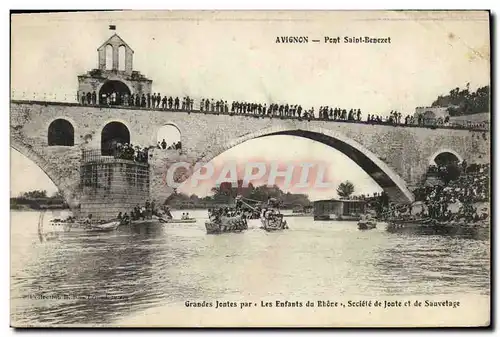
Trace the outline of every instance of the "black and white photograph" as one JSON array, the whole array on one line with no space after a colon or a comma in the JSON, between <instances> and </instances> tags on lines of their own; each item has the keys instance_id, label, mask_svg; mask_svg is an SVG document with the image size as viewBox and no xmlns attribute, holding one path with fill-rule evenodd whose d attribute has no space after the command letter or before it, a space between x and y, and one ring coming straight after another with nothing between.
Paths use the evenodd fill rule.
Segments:
<instances>
[{"instance_id":1,"label":"black and white photograph","mask_svg":"<svg viewBox=\"0 0 500 337\"><path fill-rule=\"evenodd\" d=\"M488 327L491 323L491 106L490 11L342 11L130 10L23 13L10 13L10 325L15 328L44 327L331 327Z\"/></svg>"}]
</instances>

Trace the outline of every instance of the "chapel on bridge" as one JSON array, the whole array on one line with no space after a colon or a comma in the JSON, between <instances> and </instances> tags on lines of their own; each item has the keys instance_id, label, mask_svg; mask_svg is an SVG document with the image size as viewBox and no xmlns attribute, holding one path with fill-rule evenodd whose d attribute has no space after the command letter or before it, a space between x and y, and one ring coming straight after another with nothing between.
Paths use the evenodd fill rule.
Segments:
<instances>
[{"instance_id":1,"label":"chapel on bridge","mask_svg":"<svg viewBox=\"0 0 500 337\"><path fill-rule=\"evenodd\" d=\"M98 104L121 105L132 96L139 96L151 94L152 81L137 71L133 70L133 58L134 52L128 44L119 36L115 33L97 49L98 55L98 68L91 70L85 74L78 76L78 98L80 102L83 95L90 98Z\"/></svg>"}]
</instances>

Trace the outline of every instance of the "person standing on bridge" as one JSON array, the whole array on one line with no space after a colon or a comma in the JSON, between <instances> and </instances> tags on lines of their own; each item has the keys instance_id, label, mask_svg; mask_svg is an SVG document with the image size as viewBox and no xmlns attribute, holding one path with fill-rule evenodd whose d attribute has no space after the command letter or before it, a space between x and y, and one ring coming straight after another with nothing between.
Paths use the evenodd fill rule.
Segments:
<instances>
[{"instance_id":1,"label":"person standing on bridge","mask_svg":"<svg viewBox=\"0 0 500 337\"><path fill-rule=\"evenodd\" d=\"M155 108L156 106L156 93L153 93L152 98L152 108Z\"/></svg>"}]
</instances>

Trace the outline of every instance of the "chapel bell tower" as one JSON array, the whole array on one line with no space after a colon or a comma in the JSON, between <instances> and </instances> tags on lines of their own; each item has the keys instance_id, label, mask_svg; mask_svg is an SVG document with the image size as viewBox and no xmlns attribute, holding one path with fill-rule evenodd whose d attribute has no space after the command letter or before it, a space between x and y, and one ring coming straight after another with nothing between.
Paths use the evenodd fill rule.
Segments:
<instances>
[{"instance_id":1,"label":"chapel bell tower","mask_svg":"<svg viewBox=\"0 0 500 337\"><path fill-rule=\"evenodd\" d=\"M133 55L134 51L130 47L123 39L116 34L114 34L97 49L98 53L98 58L99 62L98 67L101 70L112 70L116 71L120 70L125 72L126 74L131 75L133 67ZM107 60L109 63L109 54L111 54L111 64L107 64Z\"/></svg>"},{"instance_id":2,"label":"chapel bell tower","mask_svg":"<svg viewBox=\"0 0 500 337\"><path fill-rule=\"evenodd\" d=\"M135 105L130 103L143 95L151 94L152 81L133 69L133 61L134 51L120 36L115 33L109 38L97 49L98 55L98 67L77 77L79 85L78 92L79 102L82 97L89 97L83 102L92 102L89 104L110 105Z\"/></svg>"}]
</instances>

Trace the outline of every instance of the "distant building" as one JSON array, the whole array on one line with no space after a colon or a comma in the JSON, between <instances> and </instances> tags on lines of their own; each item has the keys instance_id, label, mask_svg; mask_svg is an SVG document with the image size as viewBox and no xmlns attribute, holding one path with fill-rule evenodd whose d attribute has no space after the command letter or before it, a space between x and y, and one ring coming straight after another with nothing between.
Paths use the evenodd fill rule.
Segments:
<instances>
[{"instance_id":1,"label":"distant building","mask_svg":"<svg viewBox=\"0 0 500 337\"><path fill-rule=\"evenodd\" d=\"M414 117L415 123L417 123L419 115L420 116L421 116L427 121L434 121L443 123L447 117L451 116L450 115L448 111L447 112L448 107L416 107Z\"/></svg>"},{"instance_id":2,"label":"distant building","mask_svg":"<svg viewBox=\"0 0 500 337\"><path fill-rule=\"evenodd\" d=\"M95 99L97 104L123 105L123 101L132 95L141 97L145 95L151 94L152 80L148 79L137 71L133 71L133 56L134 52L124 40L115 33L97 49L98 53L98 68L90 71L85 74L78 76L78 81L79 85L78 92L79 102L82 95L95 94Z\"/></svg>"},{"instance_id":3,"label":"distant building","mask_svg":"<svg viewBox=\"0 0 500 337\"><path fill-rule=\"evenodd\" d=\"M320 200L313 202L314 208L314 220L359 220L361 215L365 213L366 207L366 201L362 200L347 200L330 199L326 200Z\"/></svg>"}]
</instances>

